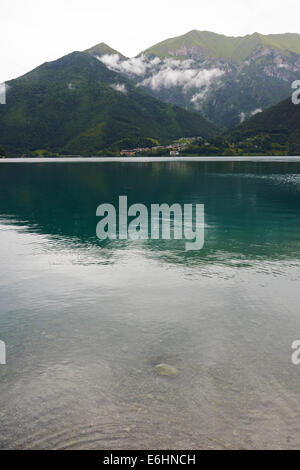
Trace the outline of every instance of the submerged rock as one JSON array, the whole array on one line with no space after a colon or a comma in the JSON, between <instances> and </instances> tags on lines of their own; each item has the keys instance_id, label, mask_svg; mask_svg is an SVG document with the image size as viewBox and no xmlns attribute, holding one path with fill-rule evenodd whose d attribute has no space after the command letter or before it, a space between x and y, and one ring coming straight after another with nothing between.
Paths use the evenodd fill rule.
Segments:
<instances>
[{"instance_id":1,"label":"submerged rock","mask_svg":"<svg viewBox=\"0 0 300 470\"><path fill-rule=\"evenodd\" d=\"M165 376L177 376L179 372L178 371L176 368L167 364L159 364L155 366L155 370L158 375Z\"/></svg>"}]
</instances>

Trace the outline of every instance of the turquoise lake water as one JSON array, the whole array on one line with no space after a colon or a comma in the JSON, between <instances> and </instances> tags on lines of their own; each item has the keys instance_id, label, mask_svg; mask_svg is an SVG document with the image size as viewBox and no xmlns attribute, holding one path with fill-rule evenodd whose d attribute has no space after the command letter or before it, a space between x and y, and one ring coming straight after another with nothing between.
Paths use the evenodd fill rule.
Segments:
<instances>
[{"instance_id":1,"label":"turquoise lake water","mask_svg":"<svg viewBox=\"0 0 300 470\"><path fill-rule=\"evenodd\" d=\"M300 338L300 162L190 162L106 163L2 163L0 169L0 337L7 347L7 365L0 365L0 449L99 449L300 448L300 367L292 364L292 343ZM129 204L142 203L149 207L154 203L205 204L205 243L203 250L186 252L182 240L119 240L99 241L96 236L96 209L100 203L118 204L118 195L127 195ZM179 371L176 377L158 376L154 367L161 362L171 365Z\"/></svg>"}]
</instances>

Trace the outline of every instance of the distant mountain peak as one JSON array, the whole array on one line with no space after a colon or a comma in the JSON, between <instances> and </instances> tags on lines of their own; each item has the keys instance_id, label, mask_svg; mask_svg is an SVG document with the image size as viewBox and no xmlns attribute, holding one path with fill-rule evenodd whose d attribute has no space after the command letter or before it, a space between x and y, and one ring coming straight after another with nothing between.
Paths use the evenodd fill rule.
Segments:
<instances>
[{"instance_id":1,"label":"distant mountain peak","mask_svg":"<svg viewBox=\"0 0 300 470\"><path fill-rule=\"evenodd\" d=\"M122 54L116 50L107 45L106 43L102 42L84 51L85 52L95 56L111 55L115 55L115 54L119 55L122 59L126 59L126 57Z\"/></svg>"},{"instance_id":2,"label":"distant mountain peak","mask_svg":"<svg viewBox=\"0 0 300 470\"><path fill-rule=\"evenodd\" d=\"M259 46L272 48L286 54L286 52L300 54L300 35L295 33L278 34L264 35L258 32L248 35L240 37L235 37L227 36L208 31L204 31L192 30L185 34L180 36L168 39L157 44L146 50L145 54L158 56L162 58L167 57L186 57L201 56L214 57L219 59L228 60L239 63L244 61L250 57L256 51Z\"/></svg>"}]
</instances>

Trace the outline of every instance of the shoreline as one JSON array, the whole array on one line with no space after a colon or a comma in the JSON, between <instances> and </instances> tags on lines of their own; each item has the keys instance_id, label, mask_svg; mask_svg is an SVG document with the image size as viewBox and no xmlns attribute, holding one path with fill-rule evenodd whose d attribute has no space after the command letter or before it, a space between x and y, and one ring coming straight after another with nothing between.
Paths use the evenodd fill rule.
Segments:
<instances>
[{"instance_id":1,"label":"shoreline","mask_svg":"<svg viewBox=\"0 0 300 470\"><path fill-rule=\"evenodd\" d=\"M203 156L195 157L185 157L180 157L61 157L55 158L51 157L39 158L6 158L0 159L0 163L64 163L69 162L73 163L77 162L80 163L87 162L102 163L109 162L122 163L127 162L132 163L137 162L137 163L168 162L219 162L277 162L300 162L300 156L290 157L285 156L281 157L267 156L248 157L250 156L242 157L236 156L228 157L223 156L207 157Z\"/></svg>"}]
</instances>

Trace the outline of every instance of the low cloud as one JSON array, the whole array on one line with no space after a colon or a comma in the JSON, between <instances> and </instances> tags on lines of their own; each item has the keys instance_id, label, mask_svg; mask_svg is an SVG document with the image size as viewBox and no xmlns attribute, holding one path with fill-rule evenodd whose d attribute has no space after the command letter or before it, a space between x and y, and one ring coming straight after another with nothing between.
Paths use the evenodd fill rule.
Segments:
<instances>
[{"instance_id":1,"label":"low cloud","mask_svg":"<svg viewBox=\"0 0 300 470\"><path fill-rule=\"evenodd\" d=\"M209 89L209 86L205 86L207 87L203 87L202 91L199 92L193 95L190 101L194 106L196 110L201 110L201 102L205 96Z\"/></svg>"},{"instance_id":2,"label":"low cloud","mask_svg":"<svg viewBox=\"0 0 300 470\"><path fill-rule=\"evenodd\" d=\"M149 87L154 90L159 90L163 88L178 87L182 87L184 91L191 89L200 89L204 87L207 89L210 85L212 81L223 75L225 72L219 68L205 69L193 68L194 60L190 59L185 60L171 59L172 58L160 59L159 57L149 58L143 54L139 57L122 60L118 54L108 55L108 54L97 58L111 70L133 76L142 77L146 77L138 85ZM196 101L194 97L191 100Z\"/></svg>"},{"instance_id":3,"label":"low cloud","mask_svg":"<svg viewBox=\"0 0 300 470\"><path fill-rule=\"evenodd\" d=\"M239 116L240 120L240 123L243 123L246 119L246 114L245 112L241 112Z\"/></svg>"},{"instance_id":4,"label":"low cloud","mask_svg":"<svg viewBox=\"0 0 300 470\"><path fill-rule=\"evenodd\" d=\"M149 68L157 65L162 61L157 57L149 61L145 55L138 56L139 57L122 60L118 54L109 55L107 54L97 58L105 65L111 70L123 73L130 75L143 76Z\"/></svg>"},{"instance_id":5,"label":"low cloud","mask_svg":"<svg viewBox=\"0 0 300 470\"><path fill-rule=\"evenodd\" d=\"M198 69L184 68L177 69L166 66L159 71L143 81L140 85L148 86L154 90L158 90L162 88L181 87L186 91L195 88L209 87L212 81L224 74L222 70L217 68L211 69Z\"/></svg>"},{"instance_id":6,"label":"low cloud","mask_svg":"<svg viewBox=\"0 0 300 470\"><path fill-rule=\"evenodd\" d=\"M112 84L111 87L112 88L116 91L120 92L124 94L127 94L127 90L125 85L123 84L118 83L116 84Z\"/></svg>"},{"instance_id":7,"label":"low cloud","mask_svg":"<svg viewBox=\"0 0 300 470\"><path fill-rule=\"evenodd\" d=\"M254 110L250 113L251 115L252 116L253 116L257 114L262 112L262 109L260 108L258 108Z\"/></svg>"},{"instance_id":8,"label":"low cloud","mask_svg":"<svg viewBox=\"0 0 300 470\"><path fill-rule=\"evenodd\" d=\"M257 114L262 112L262 109L260 108L256 108L258 109L254 109L252 112L248 113L242 112L239 114L240 123L242 123L249 117L255 116Z\"/></svg>"}]
</instances>

